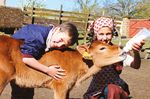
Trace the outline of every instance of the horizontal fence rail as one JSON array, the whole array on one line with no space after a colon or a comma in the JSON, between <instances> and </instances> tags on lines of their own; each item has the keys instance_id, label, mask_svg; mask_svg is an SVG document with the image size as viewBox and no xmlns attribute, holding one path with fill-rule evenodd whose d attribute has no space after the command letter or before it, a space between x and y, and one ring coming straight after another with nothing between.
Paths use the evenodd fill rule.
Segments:
<instances>
[{"instance_id":1,"label":"horizontal fence rail","mask_svg":"<svg viewBox=\"0 0 150 99\"><path fill-rule=\"evenodd\" d=\"M90 23L91 22L97 18L101 16L98 16L92 15L88 13L72 12L66 11L62 11L62 8L59 10L42 9L40 8L24 8L23 13L24 11L24 24L42 24L46 25L51 24L57 25L62 23L65 22L71 22L76 25L80 34L80 38L84 38L84 41L87 37L87 32L88 34L87 30L88 26ZM120 21L116 21L117 24L121 24L121 22ZM121 25L116 25L119 26Z\"/></svg>"},{"instance_id":2,"label":"horizontal fence rail","mask_svg":"<svg viewBox=\"0 0 150 99\"><path fill-rule=\"evenodd\" d=\"M26 7L22 10L17 8L5 7L0 7L0 11L5 13L1 13L0 15L1 19L0 20L1 28L6 28L4 27L11 28L15 28L16 26L17 30L19 28L23 26L21 25L32 24L38 24L47 25L51 24L58 25L64 22L71 22L77 26L79 33L80 33L79 38L86 40L88 32L87 29L89 24L94 20L99 17L101 17L102 16L98 16L87 13L75 12L63 11L61 6L60 10L55 10L40 8L32 8ZM122 21L115 20L115 22L118 29L121 26L122 22Z\"/></svg>"}]
</instances>

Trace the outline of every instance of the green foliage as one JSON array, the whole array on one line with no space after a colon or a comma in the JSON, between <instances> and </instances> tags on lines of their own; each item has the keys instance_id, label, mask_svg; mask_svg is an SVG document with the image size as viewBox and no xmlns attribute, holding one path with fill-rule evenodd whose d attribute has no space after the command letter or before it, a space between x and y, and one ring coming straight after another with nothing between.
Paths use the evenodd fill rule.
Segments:
<instances>
[{"instance_id":1,"label":"green foliage","mask_svg":"<svg viewBox=\"0 0 150 99\"><path fill-rule=\"evenodd\" d=\"M44 8L45 6L44 1L46 0L20 0L20 2L22 6L22 8L25 7L33 7L40 8Z\"/></svg>"},{"instance_id":2,"label":"green foliage","mask_svg":"<svg viewBox=\"0 0 150 99\"><path fill-rule=\"evenodd\" d=\"M108 15L121 18L126 17L131 17L135 14L133 13L136 13L136 9L135 8L137 4L137 0L118 0L114 3L110 2L106 2L108 3L106 7L105 8L107 11Z\"/></svg>"},{"instance_id":3,"label":"green foliage","mask_svg":"<svg viewBox=\"0 0 150 99\"><path fill-rule=\"evenodd\" d=\"M137 11L134 16L136 18L149 18L150 16L150 1L148 0L140 0L142 1L138 2L138 6L137 4L136 8Z\"/></svg>"},{"instance_id":4,"label":"green foliage","mask_svg":"<svg viewBox=\"0 0 150 99\"><path fill-rule=\"evenodd\" d=\"M88 13L94 12L97 7L98 7L98 3L97 0L92 1L90 0L77 0L76 2L79 7L79 9L81 12Z\"/></svg>"},{"instance_id":5,"label":"green foliage","mask_svg":"<svg viewBox=\"0 0 150 99\"><path fill-rule=\"evenodd\" d=\"M99 2L98 2L99 0L76 0L77 5L79 6L79 10L82 12L86 13L90 13L94 15L104 16L108 16L112 17L121 18L125 17L132 18L149 18L150 14L150 0L114 0L116 1L112 0L102 0Z\"/></svg>"},{"instance_id":6,"label":"green foliage","mask_svg":"<svg viewBox=\"0 0 150 99\"><path fill-rule=\"evenodd\" d=\"M91 13L95 15L98 14L102 16L107 16L119 18L127 17L130 18L149 18L150 14L150 0L114 0L116 1L112 0L104 0L100 1L103 3L103 6L99 6L98 3L94 8L96 9L92 9ZM84 0L80 0L78 1L82 1ZM91 3L90 1L89 3ZM88 7L87 5L86 7ZM90 7L89 8L90 10Z\"/></svg>"}]
</instances>

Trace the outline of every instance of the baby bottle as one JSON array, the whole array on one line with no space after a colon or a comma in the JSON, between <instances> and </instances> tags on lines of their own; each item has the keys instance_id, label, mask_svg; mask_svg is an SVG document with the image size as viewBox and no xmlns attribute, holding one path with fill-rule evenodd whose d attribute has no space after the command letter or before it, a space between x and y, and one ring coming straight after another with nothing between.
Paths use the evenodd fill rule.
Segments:
<instances>
[{"instance_id":1,"label":"baby bottle","mask_svg":"<svg viewBox=\"0 0 150 99\"><path fill-rule=\"evenodd\" d=\"M134 43L138 43L142 41L143 40L150 40L150 31L148 29L144 28L138 32L135 36L128 41L123 49L126 53L127 52L131 50L132 50L132 46Z\"/></svg>"}]
</instances>

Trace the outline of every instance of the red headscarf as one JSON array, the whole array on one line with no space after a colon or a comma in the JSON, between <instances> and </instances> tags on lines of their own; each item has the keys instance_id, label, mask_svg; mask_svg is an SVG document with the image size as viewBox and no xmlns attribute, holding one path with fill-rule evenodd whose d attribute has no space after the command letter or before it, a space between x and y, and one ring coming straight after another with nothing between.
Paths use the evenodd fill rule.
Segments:
<instances>
[{"instance_id":1,"label":"red headscarf","mask_svg":"<svg viewBox=\"0 0 150 99\"><path fill-rule=\"evenodd\" d=\"M96 34L97 34L100 28L101 29L103 27L108 27L112 29L113 31L114 26L114 22L112 18L105 17L101 17L91 23L88 28L88 31L93 31L95 35Z\"/></svg>"}]
</instances>

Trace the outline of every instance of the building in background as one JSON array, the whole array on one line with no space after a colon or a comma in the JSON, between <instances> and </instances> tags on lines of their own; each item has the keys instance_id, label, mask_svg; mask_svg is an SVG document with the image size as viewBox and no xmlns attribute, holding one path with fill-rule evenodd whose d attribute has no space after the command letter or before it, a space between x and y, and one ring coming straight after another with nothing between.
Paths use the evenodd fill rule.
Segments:
<instances>
[{"instance_id":1,"label":"building in background","mask_svg":"<svg viewBox=\"0 0 150 99\"><path fill-rule=\"evenodd\" d=\"M150 30L150 19L130 19L129 24L129 35L128 33L129 37L132 37L137 33L143 28L146 28Z\"/></svg>"}]
</instances>

